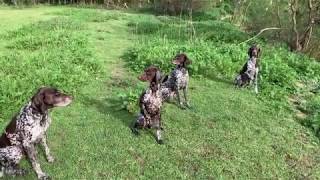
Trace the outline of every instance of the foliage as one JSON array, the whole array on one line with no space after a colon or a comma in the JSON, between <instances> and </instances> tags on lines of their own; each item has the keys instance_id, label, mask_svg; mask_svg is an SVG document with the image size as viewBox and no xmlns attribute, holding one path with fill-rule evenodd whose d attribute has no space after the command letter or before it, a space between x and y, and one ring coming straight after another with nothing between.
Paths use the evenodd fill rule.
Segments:
<instances>
[{"instance_id":1,"label":"foliage","mask_svg":"<svg viewBox=\"0 0 320 180\"><path fill-rule=\"evenodd\" d=\"M135 33L143 35L134 47L126 52L125 57L129 67L135 71L139 72L147 66L152 64L160 67L165 73L169 73L174 66L170 63L172 58L179 52L186 52L193 62L189 69L191 75L195 77L199 76L211 79L225 79L231 83L235 76L247 59L247 50L251 44L238 44L251 37L246 33L241 31L236 27L229 23L220 21L202 21L189 23L191 22L187 20L174 18L166 19L161 16L160 21L144 21L136 23L133 29ZM259 98L280 108L289 108L287 97L297 92L297 82L303 82L307 83L311 81L316 82L320 82L320 64L306 56L302 54L295 54L282 47L273 47L267 44L262 40L257 39L256 42L262 47L261 68L259 82L260 93Z\"/></svg>"},{"instance_id":2,"label":"foliage","mask_svg":"<svg viewBox=\"0 0 320 180\"><path fill-rule=\"evenodd\" d=\"M87 48L88 40L85 34L78 33L83 26L80 24L64 18L58 18L47 21L43 21L35 24L24 26L18 30L10 31L2 37L2 41L7 41L6 49L0 58L0 64L1 68L0 75L0 104L14 104L10 107L19 107L34 93L36 89L42 86L54 86L73 93L77 92L78 86L85 83L89 77L98 72L101 67L94 57L90 49ZM1 105L0 112L4 112L7 106Z\"/></svg>"}]
</instances>

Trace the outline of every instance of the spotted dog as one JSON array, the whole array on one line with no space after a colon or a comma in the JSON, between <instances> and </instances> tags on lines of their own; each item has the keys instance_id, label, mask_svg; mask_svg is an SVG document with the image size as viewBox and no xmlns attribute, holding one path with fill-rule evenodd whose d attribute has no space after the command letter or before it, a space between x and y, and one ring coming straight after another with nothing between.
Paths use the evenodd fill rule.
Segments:
<instances>
[{"instance_id":1,"label":"spotted dog","mask_svg":"<svg viewBox=\"0 0 320 180\"><path fill-rule=\"evenodd\" d=\"M41 144L44 148L47 161L53 163L54 159L50 153L46 138L46 132L51 122L48 110L55 107L63 107L68 105L72 102L72 97L62 93L56 89L47 87L44 87L39 89L37 93L32 98L11 121L6 128L5 131L0 138L0 168L5 175L23 175L27 172L19 167L19 163L23 156L26 155L37 175L38 179L47 179L49 178L41 169L36 156L36 144Z\"/></svg>"},{"instance_id":2,"label":"spotted dog","mask_svg":"<svg viewBox=\"0 0 320 180\"><path fill-rule=\"evenodd\" d=\"M258 93L258 82L259 64L259 60L261 49L256 45L254 45L250 47L248 51L249 58L248 60L242 68L239 74L235 79L234 84L238 87L243 87L248 85L254 82L255 92Z\"/></svg>"},{"instance_id":3,"label":"spotted dog","mask_svg":"<svg viewBox=\"0 0 320 180\"><path fill-rule=\"evenodd\" d=\"M163 141L161 135L162 128L161 123L161 109L162 103L161 88L160 84L161 80L161 75L160 71L157 67L151 66L146 69L142 75L138 77L139 80L144 81L148 81L149 83L149 88L141 94L140 99L139 98L140 113L138 117L133 126L132 130L135 134L139 134L138 129L145 128L155 128L156 130L156 134L157 142L162 145Z\"/></svg>"},{"instance_id":4,"label":"spotted dog","mask_svg":"<svg viewBox=\"0 0 320 180\"><path fill-rule=\"evenodd\" d=\"M180 107L183 107L183 105L179 91L183 89L184 98L184 102L187 107L191 107L190 106L187 95L189 79L189 76L187 66L193 62L186 56L188 55L181 53L183 54L179 54L173 59L172 63L176 65L175 69L171 72L170 76L165 80L163 81L161 90L163 99L163 101L167 101L172 98L176 96Z\"/></svg>"}]
</instances>

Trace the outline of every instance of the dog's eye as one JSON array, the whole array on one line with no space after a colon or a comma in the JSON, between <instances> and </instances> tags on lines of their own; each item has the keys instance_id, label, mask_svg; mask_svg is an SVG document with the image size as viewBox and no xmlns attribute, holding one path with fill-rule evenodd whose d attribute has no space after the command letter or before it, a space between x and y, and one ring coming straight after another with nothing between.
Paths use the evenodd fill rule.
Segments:
<instances>
[{"instance_id":1,"label":"dog's eye","mask_svg":"<svg viewBox=\"0 0 320 180\"><path fill-rule=\"evenodd\" d=\"M60 94L61 93L57 92L53 95L55 96L59 96Z\"/></svg>"}]
</instances>

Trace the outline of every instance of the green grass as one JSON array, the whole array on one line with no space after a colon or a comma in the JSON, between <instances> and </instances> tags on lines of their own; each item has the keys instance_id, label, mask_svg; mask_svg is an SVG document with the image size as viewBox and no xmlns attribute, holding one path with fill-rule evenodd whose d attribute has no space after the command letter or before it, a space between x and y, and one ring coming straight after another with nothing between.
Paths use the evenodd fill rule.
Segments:
<instances>
[{"instance_id":1,"label":"green grass","mask_svg":"<svg viewBox=\"0 0 320 180\"><path fill-rule=\"evenodd\" d=\"M48 7L20 10L8 10L0 17L4 19L10 18L12 22L0 33L12 36L1 40L1 55L24 53L22 58L12 58L10 62L3 58L0 59L2 73L17 68L14 63L23 63L34 70L40 69L34 61L44 61L43 53L61 54L66 56L63 61L73 67L80 67L81 76L76 76L72 71L64 74L68 78L73 79L70 85L66 79L59 79L59 83L54 85L73 93L75 99L71 106L64 109L57 109L52 112L53 122L49 130L49 145L56 160L52 165L46 162L40 152L42 169L55 179L190 179L267 179L320 178L320 155L319 140L308 130L295 121L291 112L275 108L260 100L249 90L237 90L229 83L203 78L191 78L190 95L193 110L182 110L172 104L165 104L163 111L163 120L165 131L165 145L158 145L149 131L143 131L140 137L134 137L128 127L134 119L136 115L122 109L123 101L118 96L129 91L138 91L147 85L137 81L137 72L132 72L121 58L130 47L137 46L137 41L142 35L133 34L127 25L131 20L154 19L152 15L127 14L122 12L81 9L71 10L70 16L70 8ZM18 84L14 91L14 97L8 96L8 91L2 90L0 95L12 98L10 102L0 102L1 112L1 128L2 130L10 118L27 100L38 85L44 85L55 81L51 74L60 75L60 58L48 56L48 66L52 67L46 81L40 81L34 85ZM100 17L104 17L103 13L122 15L118 18L95 21L73 17L96 13ZM61 51L61 41L55 41L57 36L56 31L71 33L66 37L58 37L69 42L82 42L81 44L63 43L63 47L67 46L69 50ZM17 11L22 14L29 12L35 15L32 21L24 22L24 16L12 18ZM57 21L56 17L63 27L56 29L41 25ZM22 165L30 171L28 177L16 179L34 179L35 175L25 160ZM42 20L47 20L33 27L36 32L28 32L29 24ZM26 69L17 69L29 77L36 76ZM90 69L92 59L98 67L98 71ZM77 63L72 60L78 56L85 59ZM16 26L22 21L26 26ZM6 84L7 89L11 88L12 84ZM44 39L52 39L48 44ZM18 81L19 76L11 77ZM11 37L17 33L20 37ZM60 27L59 23L52 27ZM75 51L68 51L74 47ZM42 74L37 75L42 78Z\"/></svg>"}]
</instances>

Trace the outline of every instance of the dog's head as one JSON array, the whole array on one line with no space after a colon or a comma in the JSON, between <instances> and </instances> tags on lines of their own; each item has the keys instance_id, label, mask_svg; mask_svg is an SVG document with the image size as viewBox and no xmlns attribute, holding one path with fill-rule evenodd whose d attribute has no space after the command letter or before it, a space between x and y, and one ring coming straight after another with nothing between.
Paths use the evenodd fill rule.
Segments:
<instances>
[{"instance_id":1,"label":"dog's head","mask_svg":"<svg viewBox=\"0 0 320 180\"><path fill-rule=\"evenodd\" d=\"M63 93L58 90L54 88L48 87L41 87L37 92L32 98L31 100L32 102L32 107L37 111L41 113L43 113L49 109L55 107L63 107L69 105L72 101L72 97Z\"/></svg>"},{"instance_id":2,"label":"dog's head","mask_svg":"<svg viewBox=\"0 0 320 180\"><path fill-rule=\"evenodd\" d=\"M255 58L259 58L261 53L261 49L256 45L252 45L248 50L248 54L250 58L255 57Z\"/></svg>"},{"instance_id":3,"label":"dog's head","mask_svg":"<svg viewBox=\"0 0 320 180\"><path fill-rule=\"evenodd\" d=\"M192 63L192 62L187 56L186 54L182 53L177 55L176 55L172 62L173 64L184 67L188 67L186 66Z\"/></svg>"},{"instance_id":4,"label":"dog's head","mask_svg":"<svg viewBox=\"0 0 320 180\"><path fill-rule=\"evenodd\" d=\"M151 67L146 68L142 74L138 77L139 80L144 81L153 82L157 83L157 84L161 82L161 78L162 78L161 74L160 69L154 66L149 66Z\"/></svg>"}]
</instances>

